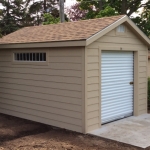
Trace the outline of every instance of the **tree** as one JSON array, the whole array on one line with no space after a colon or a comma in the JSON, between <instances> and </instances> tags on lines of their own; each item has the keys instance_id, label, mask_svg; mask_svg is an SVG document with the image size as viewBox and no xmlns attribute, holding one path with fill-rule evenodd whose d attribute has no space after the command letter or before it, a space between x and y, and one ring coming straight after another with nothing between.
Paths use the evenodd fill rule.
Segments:
<instances>
[{"instance_id":1,"label":"tree","mask_svg":"<svg viewBox=\"0 0 150 150\"><path fill-rule=\"evenodd\" d=\"M26 4L29 5L29 4L35 6L36 7L40 7L41 8L43 13L51 12L53 16L58 15L58 11L57 6L58 8L58 1L60 0L34 0L36 1L32 0L26 0Z\"/></svg>"},{"instance_id":2,"label":"tree","mask_svg":"<svg viewBox=\"0 0 150 150\"><path fill-rule=\"evenodd\" d=\"M132 18L132 19L141 30L150 38L150 5L144 8L142 13L141 14L141 15L134 18Z\"/></svg>"},{"instance_id":3,"label":"tree","mask_svg":"<svg viewBox=\"0 0 150 150\"><path fill-rule=\"evenodd\" d=\"M42 24L44 18L43 18L45 13L49 13L53 16L57 18L59 17L58 2L58 0L42 0L40 1L38 0L34 2L33 0L28 0L27 3L30 4L29 10L29 14L33 14L31 15L34 16L34 24L37 25L38 25Z\"/></svg>"},{"instance_id":4,"label":"tree","mask_svg":"<svg viewBox=\"0 0 150 150\"><path fill-rule=\"evenodd\" d=\"M51 17L58 18L59 17L58 4L57 0L43 0L39 1L35 0L0 0L0 4L2 5L2 9L0 9L0 23L1 31L2 35L5 35L15 31L23 27L30 26L39 25L43 24L43 20L45 19L49 19L46 17ZM47 14L45 15L43 14L47 13L51 14L48 16ZM59 19L55 19L57 20Z\"/></svg>"},{"instance_id":5,"label":"tree","mask_svg":"<svg viewBox=\"0 0 150 150\"><path fill-rule=\"evenodd\" d=\"M1 31L3 35L9 34L10 33L18 29L18 27L16 23L16 18L15 18L18 14L15 16L14 17L14 13L13 8L15 7L11 4L9 0L8 1L2 0L1 0L1 4L2 4L4 8L2 10L1 8L0 15L2 19L1 18L0 22L1 30L3 31Z\"/></svg>"},{"instance_id":6,"label":"tree","mask_svg":"<svg viewBox=\"0 0 150 150\"><path fill-rule=\"evenodd\" d=\"M115 9L111 8L113 7L107 6L105 9L100 11L96 16L96 18L106 17L107 15L107 17L112 16L118 15L118 13L116 13Z\"/></svg>"},{"instance_id":7,"label":"tree","mask_svg":"<svg viewBox=\"0 0 150 150\"><path fill-rule=\"evenodd\" d=\"M76 3L76 4L71 6L71 7L67 9L67 13L69 17L70 20L73 21L77 21L85 18L86 16L87 11L80 8L80 3Z\"/></svg>"},{"instance_id":8,"label":"tree","mask_svg":"<svg viewBox=\"0 0 150 150\"><path fill-rule=\"evenodd\" d=\"M71 12L67 13L69 14L69 18L74 21L76 18L77 20L82 19L89 19L105 17L106 16L121 15L125 14L130 17L143 32L148 36L150 36L150 1L148 0L141 3L141 0L90 0L92 1L86 0L77 0L78 2L78 7L75 6L75 5L71 7ZM143 8L143 10L142 14L137 17L132 17L132 14L138 12L139 7L140 8ZM72 19L72 14L74 14L75 18L75 19ZM77 12L81 12L80 14Z\"/></svg>"},{"instance_id":9,"label":"tree","mask_svg":"<svg viewBox=\"0 0 150 150\"><path fill-rule=\"evenodd\" d=\"M81 10L85 10L86 11L86 15L85 18L88 19L92 19L96 17L100 12L100 11L104 10L107 6L110 6L106 4L106 0L90 0L92 1L86 0L77 0L80 4L80 8Z\"/></svg>"},{"instance_id":10,"label":"tree","mask_svg":"<svg viewBox=\"0 0 150 150\"><path fill-rule=\"evenodd\" d=\"M26 6L26 2L23 0L1 0L1 4L3 7L0 11L0 23L1 31L2 35L5 35L15 31L23 27L33 25L33 22L34 18L29 14L28 9L28 8L24 6Z\"/></svg>"},{"instance_id":11,"label":"tree","mask_svg":"<svg viewBox=\"0 0 150 150\"><path fill-rule=\"evenodd\" d=\"M45 13L44 16L44 18L43 25L52 24L56 24L60 22L60 18L56 18L50 14L49 13Z\"/></svg>"},{"instance_id":12,"label":"tree","mask_svg":"<svg viewBox=\"0 0 150 150\"><path fill-rule=\"evenodd\" d=\"M94 9L97 13L98 10L98 12L105 9L108 6L112 7L118 14L123 15L121 14L125 14L129 16L130 16L134 13L138 11L138 9L143 7L145 8L150 5L150 1L149 0L147 1L143 1L145 2L141 3L141 0L93 0L91 1L87 0L78 0L76 1L80 2L80 7L84 10L93 11L92 7L96 8Z\"/></svg>"},{"instance_id":13,"label":"tree","mask_svg":"<svg viewBox=\"0 0 150 150\"><path fill-rule=\"evenodd\" d=\"M139 8L144 8L148 6L149 4L150 6L150 2L149 0L147 1L143 1L143 3L141 3L141 0L108 0L107 3L108 4L112 7L115 8L116 11L120 14L127 14L125 15L130 16L134 13L137 12Z\"/></svg>"}]
</instances>

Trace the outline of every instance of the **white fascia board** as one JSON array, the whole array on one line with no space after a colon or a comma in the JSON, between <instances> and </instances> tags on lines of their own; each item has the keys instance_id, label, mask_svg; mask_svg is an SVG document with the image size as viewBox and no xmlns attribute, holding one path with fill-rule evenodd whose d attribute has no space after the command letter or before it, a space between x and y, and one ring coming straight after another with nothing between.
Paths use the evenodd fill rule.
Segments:
<instances>
[{"instance_id":1,"label":"white fascia board","mask_svg":"<svg viewBox=\"0 0 150 150\"><path fill-rule=\"evenodd\" d=\"M134 30L139 34L148 45L150 48L150 39L142 32L130 18L129 19L128 17L127 22L133 29Z\"/></svg>"},{"instance_id":2,"label":"white fascia board","mask_svg":"<svg viewBox=\"0 0 150 150\"><path fill-rule=\"evenodd\" d=\"M126 22L140 35L147 44L149 48L150 46L150 39L141 31L129 17L125 15L126 16L124 16L112 24L96 34L92 36L86 40L86 46L87 46L98 39L112 30L121 24L125 22Z\"/></svg>"},{"instance_id":3,"label":"white fascia board","mask_svg":"<svg viewBox=\"0 0 150 150\"><path fill-rule=\"evenodd\" d=\"M76 47L80 46L84 46L86 45L86 41L85 40L82 40L78 41L71 41L55 42L39 43L20 43L10 44L12 43L8 44L0 44L0 49L6 49L11 48L9 49L18 48L41 48L45 47L43 48L52 47L73 47L78 46Z\"/></svg>"}]
</instances>

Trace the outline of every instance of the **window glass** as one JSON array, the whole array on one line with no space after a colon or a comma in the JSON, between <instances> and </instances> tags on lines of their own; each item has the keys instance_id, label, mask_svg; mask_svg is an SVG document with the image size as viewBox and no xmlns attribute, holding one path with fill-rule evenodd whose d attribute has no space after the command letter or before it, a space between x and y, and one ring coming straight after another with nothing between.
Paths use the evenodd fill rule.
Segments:
<instances>
[{"instance_id":1,"label":"window glass","mask_svg":"<svg viewBox=\"0 0 150 150\"><path fill-rule=\"evenodd\" d=\"M123 25L121 25L117 27L117 32L119 32L124 33L125 31L125 26Z\"/></svg>"}]
</instances>

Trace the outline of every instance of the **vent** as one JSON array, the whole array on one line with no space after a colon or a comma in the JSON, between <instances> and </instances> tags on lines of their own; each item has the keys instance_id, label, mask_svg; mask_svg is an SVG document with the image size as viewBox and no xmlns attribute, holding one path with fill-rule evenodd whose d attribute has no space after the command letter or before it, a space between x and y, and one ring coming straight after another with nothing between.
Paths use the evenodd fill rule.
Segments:
<instances>
[{"instance_id":1,"label":"vent","mask_svg":"<svg viewBox=\"0 0 150 150\"><path fill-rule=\"evenodd\" d=\"M117 32L122 33L126 32L125 31L125 26L123 25L121 25L117 27Z\"/></svg>"}]
</instances>

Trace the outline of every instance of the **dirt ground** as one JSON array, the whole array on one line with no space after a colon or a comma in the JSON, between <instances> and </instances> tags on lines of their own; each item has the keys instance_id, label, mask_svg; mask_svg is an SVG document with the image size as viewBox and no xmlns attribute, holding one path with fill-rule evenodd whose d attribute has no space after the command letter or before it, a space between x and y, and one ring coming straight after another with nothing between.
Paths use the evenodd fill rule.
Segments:
<instances>
[{"instance_id":1,"label":"dirt ground","mask_svg":"<svg viewBox=\"0 0 150 150\"><path fill-rule=\"evenodd\" d=\"M56 128L46 125L29 121L22 119L1 114L0 115L0 150L142 150L139 148L135 147L125 144L104 139L103 138L80 134L75 132L68 131L63 129ZM150 148L145 149L150 150Z\"/></svg>"}]
</instances>

